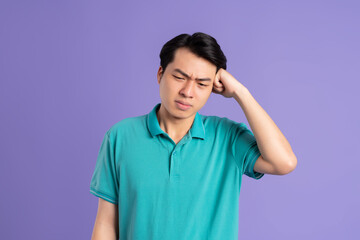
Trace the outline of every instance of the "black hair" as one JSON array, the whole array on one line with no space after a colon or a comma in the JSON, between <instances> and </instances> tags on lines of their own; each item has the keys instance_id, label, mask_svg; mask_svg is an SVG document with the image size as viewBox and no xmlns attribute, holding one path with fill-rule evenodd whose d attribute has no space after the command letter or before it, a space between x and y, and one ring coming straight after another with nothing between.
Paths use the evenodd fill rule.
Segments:
<instances>
[{"instance_id":1,"label":"black hair","mask_svg":"<svg viewBox=\"0 0 360 240\"><path fill-rule=\"evenodd\" d=\"M181 34L173 38L164 44L161 50L160 55L160 63L164 73L168 64L172 62L174 58L175 52L178 48L184 47L190 50L194 54L207 60L216 66L216 73L221 68L226 69L226 64L227 60L225 56L215 38L207 34L200 32L196 32L192 35L186 34Z\"/></svg>"}]
</instances>

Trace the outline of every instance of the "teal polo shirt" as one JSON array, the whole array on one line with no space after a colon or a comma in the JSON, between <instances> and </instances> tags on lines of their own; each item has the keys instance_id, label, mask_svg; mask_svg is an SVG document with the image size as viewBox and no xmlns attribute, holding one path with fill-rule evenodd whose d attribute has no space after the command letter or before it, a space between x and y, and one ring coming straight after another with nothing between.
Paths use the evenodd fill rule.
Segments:
<instances>
[{"instance_id":1,"label":"teal polo shirt","mask_svg":"<svg viewBox=\"0 0 360 240\"><path fill-rule=\"evenodd\" d=\"M161 103L158 103L148 114L124 119L116 123L106 132L101 145L90 186L90 192L96 196L118 205L119 217L119 229L120 239L135 240L238 240L239 197L243 173L254 179L259 179L265 174L254 172L253 167L260 153L254 136L244 123L237 123L225 117L207 116L196 113L192 126L177 145L166 132L161 129L156 115Z\"/></svg>"}]
</instances>

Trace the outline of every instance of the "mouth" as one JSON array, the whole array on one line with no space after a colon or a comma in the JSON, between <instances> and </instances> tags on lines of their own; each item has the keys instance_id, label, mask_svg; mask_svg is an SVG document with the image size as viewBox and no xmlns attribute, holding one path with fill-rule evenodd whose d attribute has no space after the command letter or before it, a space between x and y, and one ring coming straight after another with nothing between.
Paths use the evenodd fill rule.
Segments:
<instances>
[{"instance_id":1,"label":"mouth","mask_svg":"<svg viewBox=\"0 0 360 240\"><path fill-rule=\"evenodd\" d=\"M192 106L192 105L186 102L182 101L180 101L176 100L176 102L181 104L185 106Z\"/></svg>"},{"instance_id":2,"label":"mouth","mask_svg":"<svg viewBox=\"0 0 360 240\"><path fill-rule=\"evenodd\" d=\"M178 108L182 110L186 110L190 108L191 106L191 105L183 103L185 102L179 101L175 101Z\"/></svg>"}]
</instances>

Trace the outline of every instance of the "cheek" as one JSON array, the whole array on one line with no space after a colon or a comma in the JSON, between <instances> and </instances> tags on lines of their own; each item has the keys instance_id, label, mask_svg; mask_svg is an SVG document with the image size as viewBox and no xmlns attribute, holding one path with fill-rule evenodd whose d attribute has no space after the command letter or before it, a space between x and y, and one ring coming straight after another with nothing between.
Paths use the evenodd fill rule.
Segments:
<instances>
[{"instance_id":1,"label":"cheek","mask_svg":"<svg viewBox=\"0 0 360 240\"><path fill-rule=\"evenodd\" d=\"M210 96L212 91L210 90L212 89L201 89L203 90L198 90L196 96L203 101L206 101Z\"/></svg>"},{"instance_id":2,"label":"cheek","mask_svg":"<svg viewBox=\"0 0 360 240\"><path fill-rule=\"evenodd\" d=\"M166 92L167 94L166 85L165 83L160 83L159 90L159 92L161 99L164 99L164 96L166 99Z\"/></svg>"},{"instance_id":3,"label":"cheek","mask_svg":"<svg viewBox=\"0 0 360 240\"><path fill-rule=\"evenodd\" d=\"M174 93L174 89L175 89L173 85L166 82L164 82L160 84L160 95L161 99L166 100L168 99L173 95L177 93Z\"/></svg>"}]
</instances>

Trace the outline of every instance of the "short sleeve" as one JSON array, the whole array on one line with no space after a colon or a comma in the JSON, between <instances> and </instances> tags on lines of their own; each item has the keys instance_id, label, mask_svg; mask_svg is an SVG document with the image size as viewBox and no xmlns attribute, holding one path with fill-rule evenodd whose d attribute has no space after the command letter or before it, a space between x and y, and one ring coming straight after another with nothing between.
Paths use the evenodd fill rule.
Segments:
<instances>
[{"instance_id":1,"label":"short sleeve","mask_svg":"<svg viewBox=\"0 0 360 240\"><path fill-rule=\"evenodd\" d=\"M234 136L232 144L232 152L236 162L240 169L242 174L246 175L257 180L263 177L265 173L254 172L254 166L256 161L260 156L261 154L258 147L255 137L252 132L248 129L244 123L235 123L232 129L234 132Z\"/></svg>"},{"instance_id":2,"label":"short sleeve","mask_svg":"<svg viewBox=\"0 0 360 240\"><path fill-rule=\"evenodd\" d=\"M104 136L98 155L97 160L90 184L90 193L114 204L118 204L118 180L116 168L115 156L114 151L114 147L111 143L110 138L108 132Z\"/></svg>"}]
</instances>

